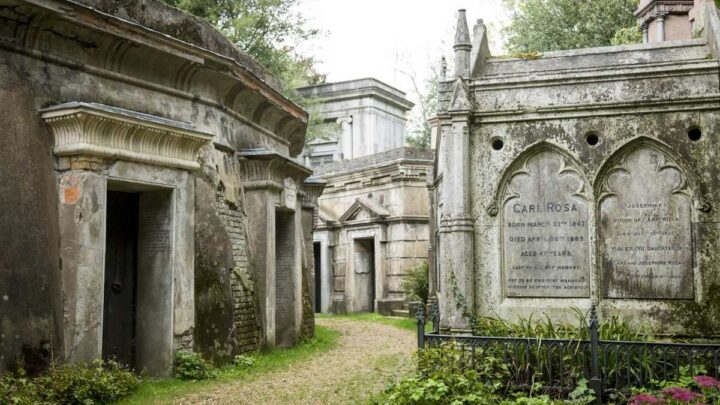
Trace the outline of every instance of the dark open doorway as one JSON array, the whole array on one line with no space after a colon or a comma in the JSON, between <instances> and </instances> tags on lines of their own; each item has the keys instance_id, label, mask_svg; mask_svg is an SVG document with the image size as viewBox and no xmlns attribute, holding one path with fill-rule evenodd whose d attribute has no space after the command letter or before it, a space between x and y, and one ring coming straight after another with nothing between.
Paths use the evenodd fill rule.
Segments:
<instances>
[{"instance_id":1,"label":"dark open doorway","mask_svg":"<svg viewBox=\"0 0 720 405\"><path fill-rule=\"evenodd\" d=\"M321 294L322 290L321 263L321 242L314 242L313 245L314 267L314 309L316 313L320 313L322 310Z\"/></svg>"},{"instance_id":2,"label":"dark open doorway","mask_svg":"<svg viewBox=\"0 0 720 405\"><path fill-rule=\"evenodd\" d=\"M136 364L137 284L138 233L138 217L139 201L137 193L108 191L107 198L106 243L104 293L102 357L106 359L114 359L133 368Z\"/></svg>"},{"instance_id":3,"label":"dark open doorway","mask_svg":"<svg viewBox=\"0 0 720 405\"><path fill-rule=\"evenodd\" d=\"M355 284L355 297L358 312L374 312L375 308L375 258L374 239L370 238L355 239L355 256L354 260Z\"/></svg>"}]
</instances>

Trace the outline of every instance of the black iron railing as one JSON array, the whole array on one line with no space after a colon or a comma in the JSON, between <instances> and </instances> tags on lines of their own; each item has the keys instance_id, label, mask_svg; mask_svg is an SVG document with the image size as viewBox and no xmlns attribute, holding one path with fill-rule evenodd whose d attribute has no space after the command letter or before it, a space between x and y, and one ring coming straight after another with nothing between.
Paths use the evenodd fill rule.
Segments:
<instances>
[{"instance_id":1,"label":"black iron railing","mask_svg":"<svg viewBox=\"0 0 720 405\"><path fill-rule=\"evenodd\" d=\"M418 348L437 347L447 342L454 342L462 355L459 360L462 367L475 367L486 355L499 356L507 367L509 389L528 389L536 383L541 381L543 392L564 395L573 390L580 379L585 379L597 395L597 404L614 393L628 394L632 387L647 387L654 381L673 381L685 374L692 375L702 373L716 378L720 376L720 344L704 344L599 340L599 319L593 306L588 327L589 339L545 339L530 337L508 337L453 335L441 334L439 328L439 309L434 302L431 314L433 332L425 333L425 309L420 305L417 315Z\"/></svg>"}]
</instances>

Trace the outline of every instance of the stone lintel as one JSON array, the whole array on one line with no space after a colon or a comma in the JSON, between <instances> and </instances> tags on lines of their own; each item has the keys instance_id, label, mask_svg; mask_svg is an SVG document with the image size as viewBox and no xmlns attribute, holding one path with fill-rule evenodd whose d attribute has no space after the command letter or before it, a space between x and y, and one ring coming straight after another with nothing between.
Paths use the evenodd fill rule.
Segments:
<instances>
[{"instance_id":1,"label":"stone lintel","mask_svg":"<svg viewBox=\"0 0 720 405\"><path fill-rule=\"evenodd\" d=\"M188 170L197 170L200 166L197 160L199 149L208 144L213 138L212 134L196 131L193 125L139 112L96 103L69 102L40 110L41 116L49 126L55 138L54 152L57 157L73 157L115 159Z\"/></svg>"}]
</instances>

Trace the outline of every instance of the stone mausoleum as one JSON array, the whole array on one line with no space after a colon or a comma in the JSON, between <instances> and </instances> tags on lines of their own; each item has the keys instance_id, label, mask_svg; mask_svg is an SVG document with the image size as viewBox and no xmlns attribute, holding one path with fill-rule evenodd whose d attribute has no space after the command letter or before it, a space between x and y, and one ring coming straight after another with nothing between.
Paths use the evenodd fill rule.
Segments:
<instances>
[{"instance_id":1,"label":"stone mausoleum","mask_svg":"<svg viewBox=\"0 0 720 405\"><path fill-rule=\"evenodd\" d=\"M615 315L632 322L650 322L666 333L687 332L688 316L704 316L684 310L711 305L720 285L720 254L717 248L720 218L720 180L718 146L720 99L720 21L713 1L681 1L645 0L637 14L647 34L643 44L544 53L536 59L494 58L488 52L487 31L480 19L470 34L463 9L459 13L455 44L455 73L440 83L440 104L436 125L437 151L433 189L434 250L434 289L440 301L442 329L466 330L470 316L499 316L510 319L544 313L556 320L572 320L571 306L586 312L595 302L603 318Z\"/></svg>"},{"instance_id":2,"label":"stone mausoleum","mask_svg":"<svg viewBox=\"0 0 720 405\"><path fill-rule=\"evenodd\" d=\"M412 105L401 91L374 79L360 79L351 81L327 84L299 89L305 95L322 99L319 115L328 129L324 137L311 140L302 155L317 174L311 180L325 183L324 191L318 200L319 210L314 236L314 299L316 312L379 312L383 314L402 314L406 298L401 286L404 277L410 269L427 260L429 233L429 196L427 183L432 174L433 150L403 147L406 131L406 116Z\"/></svg>"},{"instance_id":3,"label":"stone mausoleum","mask_svg":"<svg viewBox=\"0 0 720 405\"><path fill-rule=\"evenodd\" d=\"M312 171L290 158L302 152L308 114L281 94L280 82L206 23L154 0L0 0L0 247L0 373L23 359L27 368L53 360L78 361L112 357L157 376L169 374L177 350L196 350L216 359L262 347L291 346L301 337L314 334L310 289L312 269L312 220L322 183L304 183Z\"/></svg>"}]
</instances>

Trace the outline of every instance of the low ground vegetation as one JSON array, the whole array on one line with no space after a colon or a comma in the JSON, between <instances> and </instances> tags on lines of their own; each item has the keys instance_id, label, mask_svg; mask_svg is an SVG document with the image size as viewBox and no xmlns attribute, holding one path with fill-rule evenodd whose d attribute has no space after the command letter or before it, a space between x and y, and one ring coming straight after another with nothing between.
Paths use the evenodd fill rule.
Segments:
<instances>
[{"instance_id":1,"label":"low ground vegetation","mask_svg":"<svg viewBox=\"0 0 720 405\"><path fill-rule=\"evenodd\" d=\"M556 405L561 404L576 405L593 403L596 395L583 377L583 365L573 351L564 352L561 359L550 352L532 351L533 364L525 364L516 359L525 359L528 353L508 353L508 350L534 350L522 345L511 348L502 345L494 346L476 347L475 361L471 360L467 350L455 341L449 341L439 346L426 348L416 353L417 372L390 386L374 403L381 404L420 405L451 404L456 405L467 404L534 405L547 404ZM629 392L613 394L608 403L636 405L657 404L696 404L720 405L720 381L705 375L704 370L701 366L694 369L695 375L691 375L687 368L681 370L681 378L675 381L651 381L650 387L633 389ZM474 334L481 336L530 337L538 342L549 339L569 339L588 340L587 320L585 314L577 311L578 321L571 324L554 323L547 317L540 319L521 319L516 322L509 322L496 318L476 318L472 323ZM601 340L632 341L654 341L653 331L646 327L635 327L615 318L611 318L600 324L599 331ZM543 372L549 362L563 361L566 367L561 377L560 386L575 387L574 391L546 389ZM524 375L529 371L533 376L529 384L517 385L517 376ZM639 363L651 367L651 359L640 359ZM617 362L629 361L618 356ZM622 369L623 364L618 362L618 369ZM515 360L508 361L508 355Z\"/></svg>"},{"instance_id":2,"label":"low ground vegetation","mask_svg":"<svg viewBox=\"0 0 720 405\"><path fill-rule=\"evenodd\" d=\"M46 375L30 379L20 367L16 372L5 375L0 381L0 404L6 404L29 405L64 404L72 405L77 404L88 405L113 403L129 395L137 389L140 384L141 378L131 371L117 362L99 360L89 363L81 363L57 365L52 366Z\"/></svg>"},{"instance_id":3,"label":"low ground vegetation","mask_svg":"<svg viewBox=\"0 0 720 405\"><path fill-rule=\"evenodd\" d=\"M333 348L340 334L327 328L317 327L315 338L305 341L293 348L235 356L231 364L217 365L203 358L200 354L189 352L179 352L176 357L174 379L151 379L139 374L116 362L99 360L88 363L53 365L43 376L31 377L21 368L0 378L0 404L27 405L86 405L120 403L127 404L145 404L160 400L167 400L184 395L195 390L221 384L278 369L299 361L303 361Z\"/></svg>"}]
</instances>

